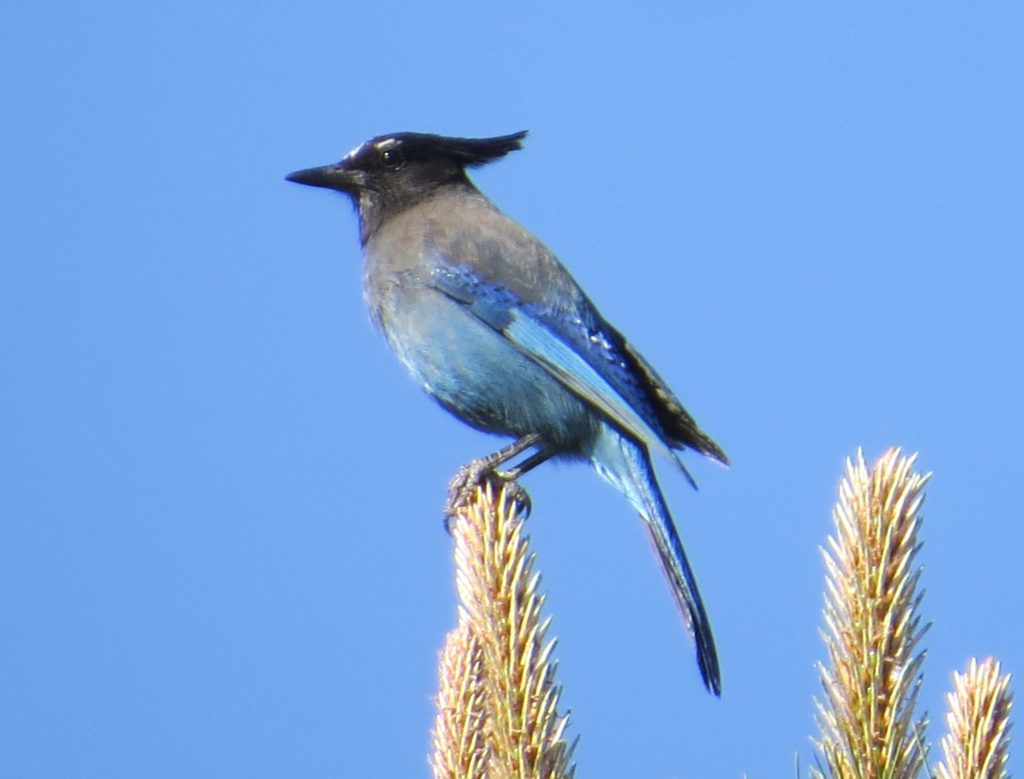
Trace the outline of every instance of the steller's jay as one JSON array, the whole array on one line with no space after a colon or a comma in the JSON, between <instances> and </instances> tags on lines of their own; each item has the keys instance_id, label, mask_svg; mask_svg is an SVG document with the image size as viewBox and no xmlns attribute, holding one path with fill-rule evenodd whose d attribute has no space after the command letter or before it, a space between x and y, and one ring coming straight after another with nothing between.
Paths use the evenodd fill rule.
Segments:
<instances>
[{"instance_id":1,"label":"steller's jay","mask_svg":"<svg viewBox=\"0 0 1024 779\"><path fill-rule=\"evenodd\" d=\"M380 136L360 145L336 164L298 171L286 177L290 181L345 192L357 207L363 252L365 297L372 319L413 378L450 413L479 430L516 437L513 444L464 468L455 480L449 510L481 476L533 448L523 463L497 476L510 481L549 458L589 459L601 476L625 495L643 519L696 648L700 672L708 691L720 695L720 670L709 622L677 530L653 472L651 451L669 456L693 483L674 450L693 449L727 464L725 453L701 430L652 367L603 317L552 252L522 226L500 212L470 181L465 168L483 165L521 147L525 131L501 137L470 139L407 132Z\"/></svg>"}]
</instances>

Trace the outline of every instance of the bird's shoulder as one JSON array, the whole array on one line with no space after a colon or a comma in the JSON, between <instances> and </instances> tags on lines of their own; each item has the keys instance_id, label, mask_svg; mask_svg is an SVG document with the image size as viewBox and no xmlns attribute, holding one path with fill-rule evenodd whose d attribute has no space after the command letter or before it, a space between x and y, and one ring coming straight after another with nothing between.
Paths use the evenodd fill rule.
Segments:
<instances>
[{"instance_id":1,"label":"bird's shoulder","mask_svg":"<svg viewBox=\"0 0 1024 779\"><path fill-rule=\"evenodd\" d=\"M587 305L579 285L546 244L517 221L504 213L478 191L467 193L443 193L422 203L408 215L409 228L417 233L425 256L434 263L461 268L471 273L482 282L504 288L525 302L556 301L565 306Z\"/></svg>"}]
</instances>

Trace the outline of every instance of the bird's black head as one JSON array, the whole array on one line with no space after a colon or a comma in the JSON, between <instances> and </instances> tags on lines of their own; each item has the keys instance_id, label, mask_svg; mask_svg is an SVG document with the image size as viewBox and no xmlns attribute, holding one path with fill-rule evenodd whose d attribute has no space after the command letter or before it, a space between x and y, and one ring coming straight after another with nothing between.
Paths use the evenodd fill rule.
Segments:
<instances>
[{"instance_id":1,"label":"bird's black head","mask_svg":"<svg viewBox=\"0 0 1024 779\"><path fill-rule=\"evenodd\" d=\"M526 130L511 135L476 139L407 132L379 136L360 145L335 164L297 171L287 176L287 180L307 185L335 189L351 196L359 212L363 243L387 216L418 202L440 186L455 182L470 185L464 169L485 164L520 148Z\"/></svg>"}]
</instances>

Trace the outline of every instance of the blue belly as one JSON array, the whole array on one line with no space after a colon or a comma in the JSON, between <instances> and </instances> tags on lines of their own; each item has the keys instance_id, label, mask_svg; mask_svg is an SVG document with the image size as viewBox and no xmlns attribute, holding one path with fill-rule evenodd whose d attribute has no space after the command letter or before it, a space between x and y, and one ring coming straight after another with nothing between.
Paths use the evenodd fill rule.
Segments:
<instances>
[{"instance_id":1,"label":"blue belly","mask_svg":"<svg viewBox=\"0 0 1024 779\"><path fill-rule=\"evenodd\" d=\"M414 379L449 412L477 429L516 437L530 433L540 433L549 444L570 454L583 452L595 434L595 420L585 404L540 366L520 353L508 340L467 311L461 304L434 290L421 288L417 290L402 289L386 315L377 318L389 344Z\"/></svg>"}]
</instances>

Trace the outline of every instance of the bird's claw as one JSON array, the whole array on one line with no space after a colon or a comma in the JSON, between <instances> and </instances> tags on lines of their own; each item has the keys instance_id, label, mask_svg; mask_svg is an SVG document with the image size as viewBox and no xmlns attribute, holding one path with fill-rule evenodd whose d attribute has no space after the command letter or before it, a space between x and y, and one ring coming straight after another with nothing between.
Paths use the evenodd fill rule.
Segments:
<instances>
[{"instance_id":1,"label":"bird's claw","mask_svg":"<svg viewBox=\"0 0 1024 779\"><path fill-rule=\"evenodd\" d=\"M485 480L489 480L497 488L504 488L513 501L524 507L524 518L529 516L532 510L532 501L526 489L515 480L515 475L497 471L488 462L474 461L458 469L459 470L449 483L448 494L444 509L445 518L444 522L446 531L450 532L450 522L468 503L473 493Z\"/></svg>"},{"instance_id":2,"label":"bird's claw","mask_svg":"<svg viewBox=\"0 0 1024 779\"><path fill-rule=\"evenodd\" d=\"M522 509L524 519L528 518L532 512L532 500L526 489L513 476L500 472L494 471L493 475L500 481L506 492L513 502L519 504Z\"/></svg>"}]
</instances>

